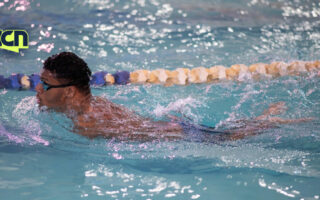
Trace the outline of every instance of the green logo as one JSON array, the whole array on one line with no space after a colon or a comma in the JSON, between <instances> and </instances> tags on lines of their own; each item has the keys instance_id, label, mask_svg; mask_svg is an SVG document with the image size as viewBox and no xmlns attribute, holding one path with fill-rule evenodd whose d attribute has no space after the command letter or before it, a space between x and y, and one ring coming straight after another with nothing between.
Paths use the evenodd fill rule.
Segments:
<instances>
[{"instance_id":1,"label":"green logo","mask_svg":"<svg viewBox=\"0 0 320 200\"><path fill-rule=\"evenodd\" d=\"M29 47L29 38L28 33L24 30L0 30L0 48L18 53L20 49L28 49Z\"/></svg>"}]
</instances>

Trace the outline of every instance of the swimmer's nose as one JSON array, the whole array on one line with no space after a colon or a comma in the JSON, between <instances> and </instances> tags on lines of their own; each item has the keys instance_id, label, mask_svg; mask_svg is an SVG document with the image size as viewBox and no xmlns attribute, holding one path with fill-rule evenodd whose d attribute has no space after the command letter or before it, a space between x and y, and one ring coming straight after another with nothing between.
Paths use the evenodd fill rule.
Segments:
<instances>
[{"instance_id":1,"label":"swimmer's nose","mask_svg":"<svg viewBox=\"0 0 320 200\"><path fill-rule=\"evenodd\" d=\"M41 83L37 84L37 86L35 88L36 92L39 93L43 93L44 91L43 87Z\"/></svg>"}]
</instances>

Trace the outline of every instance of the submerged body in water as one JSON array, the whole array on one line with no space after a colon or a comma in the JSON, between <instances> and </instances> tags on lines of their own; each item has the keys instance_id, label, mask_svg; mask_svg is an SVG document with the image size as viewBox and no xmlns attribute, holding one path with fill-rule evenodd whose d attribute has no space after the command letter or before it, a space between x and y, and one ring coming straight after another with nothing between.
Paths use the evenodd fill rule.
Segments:
<instances>
[{"instance_id":1,"label":"submerged body in water","mask_svg":"<svg viewBox=\"0 0 320 200\"><path fill-rule=\"evenodd\" d=\"M259 134L266 129L277 127L278 124L304 122L312 119L284 119L270 116L279 114L285 110L285 104L281 102L271 105L261 116L248 120L240 120L236 122L242 125L234 129L224 130L217 130L217 128L200 125L171 116L171 121L155 121L138 115L124 107L116 104L104 98L92 96L89 84L91 72L87 65L81 58L70 52L63 52L48 58L45 62L41 78L42 84L37 85L37 98L40 106L45 106L55 111L64 113L74 121L74 131L79 134L92 138L100 136L107 138L114 138L120 140L137 140L142 141L160 139L186 139L194 141L201 141L212 142L241 139L247 136Z\"/></svg>"},{"instance_id":2,"label":"submerged body in water","mask_svg":"<svg viewBox=\"0 0 320 200\"><path fill-rule=\"evenodd\" d=\"M152 139L165 137L166 138L182 138L182 128L179 124L174 122L156 121L146 118L140 116L122 106L116 104L106 99L99 97L92 97L90 101L90 105L84 113L75 115L71 117L73 119L75 126L75 131L91 138L99 136L103 136L109 138L115 138L123 140L142 140L147 138Z\"/></svg>"},{"instance_id":3,"label":"submerged body in water","mask_svg":"<svg viewBox=\"0 0 320 200\"><path fill-rule=\"evenodd\" d=\"M231 140L236 140L259 134L268 129L278 128L280 124L298 123L312 120L311 118L289 119L285 119L272 116L273 115L281 114L285 109L285 102L280 102L272 104L266 109L262 115L252 119L243 119L232 122L235 126L234 128L220 129L204 125L197 124L189 119L183 119L172 116L168 116L172 121L155 121L140 116L122 106L113 103L104 98L94 97L89 108L85 113L71 117L73 119L75 127L75 132L90 138L101 136L108 138L113 138L121 140L136 140L143 141L161 139L175 139L202 142L208 142L213 143Z\"/></svg>"}]
</instances>

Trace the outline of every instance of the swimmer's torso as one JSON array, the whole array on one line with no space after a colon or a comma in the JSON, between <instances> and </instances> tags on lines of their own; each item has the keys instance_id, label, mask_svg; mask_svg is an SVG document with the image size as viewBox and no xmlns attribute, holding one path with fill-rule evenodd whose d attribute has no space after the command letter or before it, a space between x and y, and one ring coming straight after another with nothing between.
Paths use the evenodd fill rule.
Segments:
<instances>
[{"instance_id":1,"label":"swimmer's torso","mask_svg":"<svg viewBox=\"0 0 320 200\"><path fill-rule=\"evenodd\" d=\"M182 135L182 129L180 125L176 123L166 122L162 121L156 122L150 120L142 117L127 109L122 106L115 104L111 102L106 99L99 97L93 97L91 101L90 105L87 111L77 116L74 120L75 125L75 129L79 134L87 136L93 138L98 136L102 136L107 138L130 139L153 139L160 138L164 135L168 138L180 138Z\"/></svg>"}]
</instances>

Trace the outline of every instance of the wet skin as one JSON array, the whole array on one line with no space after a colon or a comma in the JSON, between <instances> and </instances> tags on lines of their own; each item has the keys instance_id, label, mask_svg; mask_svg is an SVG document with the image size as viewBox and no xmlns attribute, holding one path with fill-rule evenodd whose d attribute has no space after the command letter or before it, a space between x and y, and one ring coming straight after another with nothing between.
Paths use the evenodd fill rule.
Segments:
<instances>
[{"instance_id":1,"label":"wet skin","mask_svg":"<svg viewBox=\"0 0 320 200\"><path fill-rule=\"evenodd\" d=\"M94 97L89 94L84 94L75 87L77 86L71 86L60 88L52 88L46 91L44 89L42 84L40 84L36 87L37 95L37 99L40 107L45 106L51 110L64 113L74 121L74 131L90 138L101 136L108 138L116 138L122 140L146 140L166 138L173 139L177 139L182 138L183 135L181 126L177 123L161 121L157 122L151 120L140 116L120 105L111 102L106 99L99 97ZM58 85L67 84L69 81L58 79L54 74L47 70L43 70L41 74L41 80L50 85Z\"/></svg>"}]
</instances>

